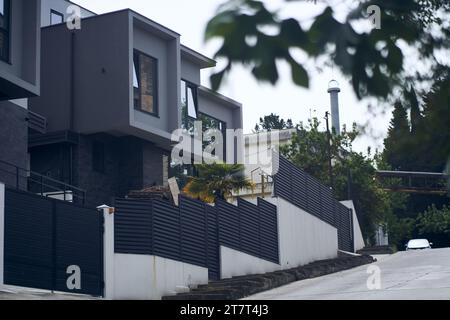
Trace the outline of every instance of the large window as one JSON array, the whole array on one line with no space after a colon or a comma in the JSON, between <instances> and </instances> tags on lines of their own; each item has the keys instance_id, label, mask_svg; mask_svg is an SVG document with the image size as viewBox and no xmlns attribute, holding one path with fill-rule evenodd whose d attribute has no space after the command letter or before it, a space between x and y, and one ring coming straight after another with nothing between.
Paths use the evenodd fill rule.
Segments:
<instances>
[{"instance_id":1,"label":"large window","mask_svg":"<svg viewBox=\"0 0 450 320\"><path fill-rule=\"evenodd\" d=\"M194 121L198 119L198 105L197 90L197 86L188 82L181 80L181 102L182 124L182 128L190 132L193 130Z\"/></svg>"},{"instance_id":2,"label":"large window","mask_svg":"<svg viewBox=\"0 0 450 320\"><path fill-rule=\"evenodd\" d=\"M10 24L11 0L0 0L0 60L4 61L9 62L10 56Z\"/></svg>"},{"instance_id":3,"label":"large window","mask_svg":"<svg viewBox=\"0 0 450 320\"><path fill-rule=\"evenodd\" d=\"M64 22L64 15L61 13L54 10L51 10L50 15L50 23L51 25L60 24Z\"/></svg>"},{"instance_id":4,"label":"large window","mask_svg":"<svg viewBox=\"0 0 450 320\"><path fill-rule=\"evenodd\" d=\"M134 55L133 76L134 98L134 108L141 111L149 113L153 115L158 115L158 98L157 94L158 90L157 83L157 60L147 55L135 50Z\"/></svg>"},{"instance_id":5,"label":"large window","mask_svg":"<svg viewBox=\"0 0 450 320\"><path fill-rule=\"evenodd\" d=\"M205 132L210 129L214 129L219 131L222 133L223 153L223 160L227 159L226 158L226 123L216 118L210 116L203 113L199 113L199 121L202 121L202 128L203 132ZM207 140L203 142L203 147L204 147L214 141L212 140L214 139L205 139Z\"/></svg>"}]
</instances>

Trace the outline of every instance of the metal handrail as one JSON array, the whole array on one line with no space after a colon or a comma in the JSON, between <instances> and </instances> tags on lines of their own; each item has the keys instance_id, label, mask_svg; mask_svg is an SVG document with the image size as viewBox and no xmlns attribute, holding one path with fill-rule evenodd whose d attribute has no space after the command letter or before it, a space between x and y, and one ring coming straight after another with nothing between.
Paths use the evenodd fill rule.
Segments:
<instances>
[{"instance_id":1,"label":"metal handrail","mask_svg":"<svg viewBox=\"0 0 450 320\"><path fill-rule=\"evenodd\" d=\"M45 133L47 130L47 121L46 117L36 113L29 110L28 111L28 115L29 127L41 133Z\"/></svg>"},{"instance_id":2,"label":"metal handrail","mask_svg":"<svg viewBox=\"0 0 450 320\"><path fill-rule=\"evenodd\" d=\"M32 183L36 184L40 189L39 193L42 197L46 193L43 189L49 189L57 192L61 192L64 196L64 201L66 198L66 194L71 194L73 198L79 198L84 205L86 198L86 191L82 189L58 180L49 177L33 171L19 167L6 161L0 160L0 165L4 165L9 166L12 170L10 171L6 170L0 166L0 171L2 171L15 176L15 186L14 186L17 190L21 189L20 184L21 178L27 178L27 186L26 191L30 191L29 184Z\"/></svg>"}]
</instances>

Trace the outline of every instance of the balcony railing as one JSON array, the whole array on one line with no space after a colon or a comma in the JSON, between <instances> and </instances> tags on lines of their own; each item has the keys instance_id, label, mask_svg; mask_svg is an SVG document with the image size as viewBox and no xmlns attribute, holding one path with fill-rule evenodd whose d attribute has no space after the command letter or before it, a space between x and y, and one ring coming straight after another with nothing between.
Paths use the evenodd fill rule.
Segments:
<instances>
[{"instance_id":1,"label":"balcony railing","mask_svg":"<svg viewBox=\"0 0 450 320\"><path fill-rule=\"evenodd\" d=\"M29 128L38 132L44 135L47 131L47 122L46 118L38 114L31 111L28 111L28 126Z\"/></svg>"},{"instance_id":2,"label":"balcony railing","mask_svg":"<svg viewBox=\"0 0 450 320\"><path fill-rule=\"evenodd\" d=\"M17 166L13 164L0 160L0 175L4 177L4 183L10 187L41 195L42 196L73 202L85 205L86 195L86 191L58 180L53 179L49 177Z\"/></svg>"}]
</instances>

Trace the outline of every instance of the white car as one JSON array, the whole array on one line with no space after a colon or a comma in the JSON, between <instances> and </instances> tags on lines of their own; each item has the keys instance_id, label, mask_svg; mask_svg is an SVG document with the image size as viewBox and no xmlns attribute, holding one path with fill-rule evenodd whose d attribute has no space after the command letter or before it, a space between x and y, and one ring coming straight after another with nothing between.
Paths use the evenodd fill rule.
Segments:
<instances>
[{"instance_id":1,"label":"white car","mask_svg":"<svg viewBox=\"0 0 450 320\"><path fill-rule=\"evenodd\" d=\"M406 245L406 250L416 250L431 249L431 247L432 243L431 243L426 239L411 239Z\"/></svg>"}]
</instances>

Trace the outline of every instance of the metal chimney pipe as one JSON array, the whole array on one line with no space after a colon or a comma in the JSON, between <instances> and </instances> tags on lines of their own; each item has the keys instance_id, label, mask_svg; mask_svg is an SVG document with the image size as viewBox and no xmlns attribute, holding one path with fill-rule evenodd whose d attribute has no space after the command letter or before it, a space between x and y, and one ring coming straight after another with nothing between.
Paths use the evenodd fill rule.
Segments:
<instances>
[{"instance_id":1,"label":"metal chimney pipe","mask_svg":"<svg viewBox=\"0 0 450 320\"><path fill-rule=\"evenodd\" d=\"M331 114L332 118L332 130L338 135L340 135L340 130L339 109L339 102L338 93L340 92L339 83L335 80L331 80L328 85L328 92L330 95Z\"/></svg>"}]
</instances>

